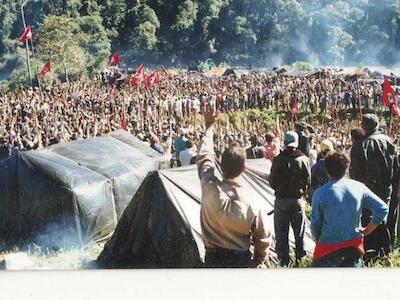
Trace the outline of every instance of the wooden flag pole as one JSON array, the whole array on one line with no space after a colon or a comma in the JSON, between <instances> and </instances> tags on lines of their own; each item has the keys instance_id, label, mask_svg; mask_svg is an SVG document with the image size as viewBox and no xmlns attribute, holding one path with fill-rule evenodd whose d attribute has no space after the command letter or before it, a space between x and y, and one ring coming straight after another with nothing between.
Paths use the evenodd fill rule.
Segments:
<instances>
[{"instance_id":1,"label":"wooden flag pole","mask_svg":"<svg viewBox=\"0 0 400 300\"><path fill-rule=\"evenodd\" d=\"M26 57L28 74L28 78L30 85L31 87L32 85L32 80L31 71L29 53L29 49L28 40L27 38L25 42L26 50ZM21 3L20 5L21 11L21 15L24 27L24 30L26 30L26 23L25 18L24 11L23 7L25 3Z\"/></svg>"}]
</instances>

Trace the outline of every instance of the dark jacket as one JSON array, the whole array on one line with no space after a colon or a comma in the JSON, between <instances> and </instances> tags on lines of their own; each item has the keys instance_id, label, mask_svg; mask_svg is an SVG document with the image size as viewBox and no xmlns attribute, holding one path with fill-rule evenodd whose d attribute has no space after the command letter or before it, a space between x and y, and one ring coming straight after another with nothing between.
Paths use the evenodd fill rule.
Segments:
<instances>
[{"instance_id":1,"label":"dark jacket","mask_svg":"<svg viewBox=\"0 0 400 300\"><path fill-rule=\"evenodd\" d=\"M275 195L280 198L297 199L303 196L307 191L311 183L311 175L309 159L300 151L296 149L287 148L278 155L273 161L269 181L271 186L275 191Z\"/></svg>"},{"instance_id":2,"label":"dark jacket","mask_svg":"<svg viewBox=\"0 0 400 300\"><path fill-rule=\"evenodd\" d=\"M260 146L255 146L246 149L246 158L249 159L254 159L263 158L264 156L263 148Z\"/></svg>"},{"instance_id":3,"label":"dark jacket","mask_svg":"<svg viewBox=\"0 0 400 300\"><path fill-rule=\"evenodd\" d=\"M310 147L309 138L303 133L305 132L300 132L299 134L298 132L299 138L299 145L298 150L302 151L308 158L309 156Z\"/></svg>"},{"instance_id":4,"label":"dark jacket","mask_svg":"<svg viewBox=\"0 0 400 300\"><path fill-rule=\"evenodd\" d=\"M350 177L363 183L368 187L383 200L387 202L391 196L392 192L392 188L393 178L397 170L398 160L394 144L388 136L377 130L377 131L367 135L361 140L354 144L351 151Z\"/></svg>"},{"instance_id":5,"label":"dark jacket","mask_svg":"<svg viewBox=\"0 0 400 300\"><path fill-rule=\"evenodd\" d=\"M321 159L317 161L317 162L311 169L311 185L313 189L314 190L315 190L323 185L327 182L329 181L329 179L325 171L325 166L324 159Z\"/></svg>"}]
</instances>

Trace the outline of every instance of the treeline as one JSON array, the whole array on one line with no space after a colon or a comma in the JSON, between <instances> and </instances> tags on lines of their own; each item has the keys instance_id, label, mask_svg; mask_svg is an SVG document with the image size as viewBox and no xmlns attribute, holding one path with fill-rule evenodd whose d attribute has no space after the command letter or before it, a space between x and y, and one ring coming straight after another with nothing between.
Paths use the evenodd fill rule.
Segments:
<instances>
[{"instance_id":1,"label":"treeline","mask_svg":"<svg viewBox=\"0 0 400 300\"><path fill-rule=\"evenodd\" d=\"M32 25L38 58L45 61L51 55L56 56L55 60L63 63L65 68L59 72L64 75L66 67L71 73L92 72L103 67L112 51L120 51L123 62L133 67L139 62L148 64L181 66L194 65L211 60L216 64L224 63L235 65L264 67L291 63L297 61L304 61L319 65L341 65L380 64L390 66L400 61L400 1L386 0L175 0L28 0L24 7L27 23ZM0 11L0 67L3 72L17 69L24 64L24 49L17 39L23 29L19 0L1 0Z\"/></svg>"}]
</instances>

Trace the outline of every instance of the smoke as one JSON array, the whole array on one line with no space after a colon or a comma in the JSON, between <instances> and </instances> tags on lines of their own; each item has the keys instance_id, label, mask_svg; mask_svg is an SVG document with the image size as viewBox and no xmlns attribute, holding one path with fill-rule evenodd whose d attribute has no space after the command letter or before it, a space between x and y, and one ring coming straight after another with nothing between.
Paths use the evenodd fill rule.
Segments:
<instances>
[{"instance_id":1,"label":"smoke","mask_svg":"<svg viewBox=\"0 0 400 300\"><path fill-rule=\"evenodd\" d=\"M48 223L41 228L34 236L31 240L31 244L36 245L41 248L46 248L54 250L65 249L73 249L82 248L82 243L73 218L70 218L69 222L56 222Z\"/></svg>"}]
</instances>

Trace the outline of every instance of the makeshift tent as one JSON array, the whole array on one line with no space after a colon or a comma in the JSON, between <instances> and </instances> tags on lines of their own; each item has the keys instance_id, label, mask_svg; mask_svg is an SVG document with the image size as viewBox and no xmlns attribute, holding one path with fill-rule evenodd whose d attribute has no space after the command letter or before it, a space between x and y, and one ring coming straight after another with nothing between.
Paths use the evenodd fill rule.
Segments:
<instances>
[{"instance_id":1,"label":"makeshift tent","mask_svg":"<svg viewBox=\"0 0 400 300\"><path fill-rule=\"evenodd\" d=\"M231 76L240 77L244 75L246 76L250 74L250 70L249 69L239 68L230 68L226 69L222 76L225 77Z\"/></svg>"},{"instance_id":2,"label":"makeshift tent","mask_svg":"<svg viewBox=\"0 0 400 300\"><path fill-rule=\"evenodd\" d=\"M166 268L199 267L204 263L205 249L201 238L200 215L201 189L196 167L192 166L158 171L148 176L125 211L112 237L106 244L103 251L98 258L98 267L107 268ZM259 175L263 166L266 166L264 158L247 163L246 171L240 177L242 185L247 189L249 199L258 202L265 207L266 212L272 213L274 205L274 193L265 179ZM308 220L305 238L305 248L310 254L315 245L311 239ZM269 214L267 224L274 238L273 214ZM270 252L271 260L276 260L274 240ZM294 239L291 232L290 240L291 247L294 247ZM261 164L257 171L253 169L257 161ZM268 169L265 169L264 176L268 174Z\"/></svg>"},{"instance_id":3,"label":"makeshift tent","mask_svg":"<svg viewBox=\"0 0 400 300\"><path fill-rule=\"evenodd\" d=\"M0 202L0 226L1 240L12 244L17 239L26 242L33 242L58 247L81 245L97 241L107 236L114 230L121 215L149 172L154 171L168 164L158 153L139 141L129 133L120 131L106 136L57 144L44 149L18 153L0 164L1 183Z\"/></svg>"}]
</instances>

